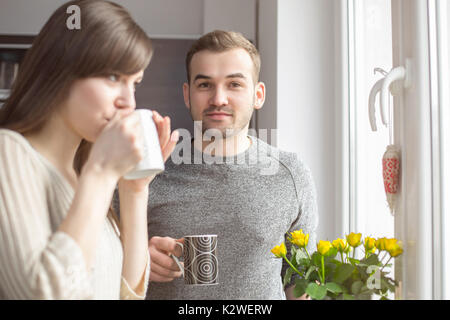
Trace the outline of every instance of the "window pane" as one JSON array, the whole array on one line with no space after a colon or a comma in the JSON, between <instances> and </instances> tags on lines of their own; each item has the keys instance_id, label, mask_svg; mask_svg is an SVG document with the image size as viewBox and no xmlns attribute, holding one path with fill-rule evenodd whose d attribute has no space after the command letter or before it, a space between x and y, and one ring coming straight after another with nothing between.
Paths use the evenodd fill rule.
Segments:
<instances>
[{"instance_id":1,"label":"window pane","mask_svg":"<svg viewBox=\"0 0 450 320\"><path fill-rule=\"evenodd\" d=\"M351 199L350 230L362 233L364 237L369 236L376 238L383 237L394 238L394 218L391 214L387 203L382 172L382 159L387 146L394 142L393 131L383 125L381 119L380 112L379 93L375 102L377 131L373 132L371 128L368 113L368 98L373 85L385 75L373 72L376 67L388 72L392 69L392 41L391 0L378 0L362 1L354 0L349 2L349 19L351 24L349 37L351 57L350 61L350 117L349 122L351 127L350 132L350 158L352 162L350 184L351 188L350 195ZM390 268L390 277L394 278L394 268ZM390 119L393 110L387 110ZM389 298L393 299L394 295L390 293ZM360 257L363 249L360 249Z\"/></svg>"},{"instance_id":2,"label":"window pane","mask_svg":"<svg viewBox=\"0 0 450 320\"><path fill-rule=\"evenodd\" d=\"M368 99L372 85L384 76L379 73L374 74L374 68L380 68L388 72L392 69L392 38L391 15L391 0L382 0L360 1L352 1L353 6L354 28L354 59L353 70L354 84L350 90L353 97L353 118L350 123L354 125L353 136L353 153L355 167L353 171L354 202L353 227L364 236L381 237L394 237L394 219L391 214L387 203L382 174L382 158L387 146L390 142L389 129L382 124L380 114L379 94L375 102L377 131L373 133L371 129L368 114Z\"/></svg>"}]
</instances>

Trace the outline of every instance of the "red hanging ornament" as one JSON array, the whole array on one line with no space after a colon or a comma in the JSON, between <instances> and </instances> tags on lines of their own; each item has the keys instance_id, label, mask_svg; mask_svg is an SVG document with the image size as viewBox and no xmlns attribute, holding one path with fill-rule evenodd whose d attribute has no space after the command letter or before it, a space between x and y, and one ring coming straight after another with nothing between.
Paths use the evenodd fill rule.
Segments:
<instances>
[{"instance_id":1,"label":"red hanging ornament","mask_svg":"<svg viewBox=\"0 0 450 320\"><path fill-rule=\"evenodd\" d=\"M400 161L400 152L398 148L394 145L388 145L385 153L384 153L382 162L383 168L383 172L384 186L386 194L387 200L390 210L391 214L394 214L396 204L398 188L399 188Z\"/></svg>"}]
</instances>

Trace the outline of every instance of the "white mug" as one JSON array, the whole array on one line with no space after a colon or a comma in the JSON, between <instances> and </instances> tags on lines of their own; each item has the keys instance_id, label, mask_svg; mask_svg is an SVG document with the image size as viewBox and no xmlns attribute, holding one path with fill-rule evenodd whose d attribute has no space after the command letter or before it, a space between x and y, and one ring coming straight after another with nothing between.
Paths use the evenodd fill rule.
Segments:
<instances>
[{"instance_id":1,"label":"white mug","mask_svg":"<svg viewBox=\"0 0 450 320\"><path fill-rule=\"evenodd\" d=\"M124 178L128 180L139 179L147 177L158 173L164 171L165 168L158 135L157 129L152 117L152 111L147 109L139 109L134 112L139 116L140 122L140 126L143 131L143 136L144 152L143 159L131 171L124 175Z\"/></svg>"}]
</instances>

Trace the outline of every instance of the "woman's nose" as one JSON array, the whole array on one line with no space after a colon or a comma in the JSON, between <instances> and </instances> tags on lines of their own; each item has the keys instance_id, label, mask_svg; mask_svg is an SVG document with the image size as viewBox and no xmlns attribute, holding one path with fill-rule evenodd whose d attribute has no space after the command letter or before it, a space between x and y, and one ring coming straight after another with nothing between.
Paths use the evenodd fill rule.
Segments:
<instances>
[{"instance_id":1,"label":"woman's nose","mask_svg":"<svg viewBox=\"0 0 450 320\"><path fill-rule=\"evenodd\" d=\"M120 93L116 100L116 107L122 109L128 109L133 110L136 108L136 104L135 97L134 89L124 85L121 89Z\"/></svg>"}]
</instances>

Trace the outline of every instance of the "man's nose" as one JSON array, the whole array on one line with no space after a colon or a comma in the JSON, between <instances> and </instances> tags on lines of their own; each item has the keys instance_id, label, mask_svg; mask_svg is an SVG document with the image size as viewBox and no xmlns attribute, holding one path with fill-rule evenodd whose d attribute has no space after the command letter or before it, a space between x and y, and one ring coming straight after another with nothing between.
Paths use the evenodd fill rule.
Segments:
<instances>
[{"instance_id":1,"label":"man's nose","mask_svg":"<svg viewBox=\"0 0 450 320\"><path fill-rule=\"evenodd\" d=\"M226 91L221 88L217 87L214 91L210 101L210 104L216 106L224 106L228 105L228 97L226 93Z\"/></svg>"}]
</instances>

